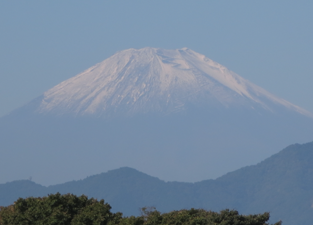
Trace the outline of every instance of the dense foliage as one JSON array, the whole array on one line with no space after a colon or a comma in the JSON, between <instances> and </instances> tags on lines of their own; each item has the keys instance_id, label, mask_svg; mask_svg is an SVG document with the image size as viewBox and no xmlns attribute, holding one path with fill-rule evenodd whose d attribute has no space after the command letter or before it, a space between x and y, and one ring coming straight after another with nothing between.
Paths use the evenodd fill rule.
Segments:
<instances>
[{"instance_id":1,"label":"dense foliage","mask_svg":"<svg viewBox=\"0 0 313 225\"><path fill-rule=\"evenodd\" d=\"M16 201L14 205L0 208L0 225L165 225L169 224L178 225L268 225L269 213L254 215L240 215L236 210L224 210L218 213L201 209L180 210L162 214L154 208L142 208L142 215L137 217L133 216L129 217L122 217L122 213L114 213L110 212L111 206L102 200L90 199L83 195L79 197L72 194L62 195L58 193L49 195L48 197L38 198L31 197L26 199L20 198ZM282 224L279 221L276 225Z\"/></svg>"},{"instance_id":2,"label":"dense foliage","mask_svg":"<svg viewBox=\"0 0 313 225\"><path fill-rule=\"evenodd\" d=\"M54 225L61 224L59 225L74 224L80 225L91 224L96 224L103 225L110 221L113 215L110 211L111 208L109 204L103 202L105 200L98 201L92 198L90 199L83 195L79 197L71 194L63 195L58 193L56 194L41 198L35 198L31 197L26 199L20 198L14 203L16 204L7 207L3 207L0 212L0 225L13 225L17 224L24 225Z\"/></svg>"}]
</instances>

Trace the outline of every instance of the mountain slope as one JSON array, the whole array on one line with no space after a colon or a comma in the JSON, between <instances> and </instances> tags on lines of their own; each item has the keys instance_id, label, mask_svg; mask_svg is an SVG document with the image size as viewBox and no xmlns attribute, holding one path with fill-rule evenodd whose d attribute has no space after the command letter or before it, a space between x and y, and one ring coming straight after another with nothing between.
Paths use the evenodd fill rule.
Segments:
<instances>
[{"instance_id":1,"label":"mountain slope","mask_svg":"<svg viewBox=\"0 0 313 225\"><path fill-rule=\"evenodd\" d=\"M62 193L73 193L79 195L83 194L100 199L104 199L112 205L114 211L121 211L126 215L139 215L139 207L154 206L163 212L185 208L203 208L216 211L227 208L239 210L243 214L270 212L272 221L283 220L283 224L288 225L298 224L309 225L313 222L312 206L313 202L313 192L312 188L313 182L313 142L301 145L297 144L288 147L276 154L256 165L243 168L227 174L215 180L208 180L194 183L172 182L165 182L130 168L122 168L89 177L83 180L68 182L63 184L44 187L35 184L29 181L21 181L4 184L0 184L0 205L9 205L19 196L24 197L33 195L38 196L44 193L54 193L58 191Z\"/></svg>"},{"instance_id":2,"label":"mountain slope","mask_svg":"<svg viewBox=\"0 0 313 225\"><path fill-rule=\"evenodd\" d=\"M312 208L313 198L313 191L312 187L313 183L313 150L313 142L301 145L297 144L288 147L260 163L254 166L249 166L227 174L215 180L214 180L216 187L215 191L224 193L222 205L228 204L230 207L234 207L246 212L251 213L263 211L268 211L272 212L272 220L284 218L284 224L310 224L313 220ZM203 194L201 198L203 206L207 206L207 202L212 202L212 195L207 192L207 198ZM198 184L202 189L202 193L211 188L212 189L211 183L205 181Z\"/></svg>"},{"instance_id":3,"label":"mountain slope","mask_svg":"<svg viewBox=\"0 0 313 225\"><path fill-rule=\"evenodd\" d=\"M130 49L119 52L109 58L78 75L64 82L45 92L41 103L37 110L40 113L45 113L81 115L103 115L107 116L119 112L125 115L143 114L149 112L169 113L184 110L188 104L207 105L217 104L225 107L238 106L249 108L260 107L269 110L274 110L273 105L279 105L308 116L313 116L304 110L284 100L280 99L251 83L219 64L198 53L186 48L175 50L170 50L151 48Z\"/></svg>"}]
</instances>

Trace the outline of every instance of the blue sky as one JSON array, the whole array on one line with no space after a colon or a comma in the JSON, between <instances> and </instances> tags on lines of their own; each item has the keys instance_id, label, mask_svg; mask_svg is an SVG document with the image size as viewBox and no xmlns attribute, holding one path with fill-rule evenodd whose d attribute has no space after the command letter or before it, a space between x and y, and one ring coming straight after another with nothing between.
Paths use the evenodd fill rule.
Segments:
<instances>
[{"instance_id":1,"label":"blue sky","mask_svg":"<svg viewBox=\"0 0 313 225\"><path fill-rule=\"evenodd\" d=\"M187 47L205 55L230 69L245 78L282 98L313 112L313 69L312 65L313 53L313 1L307 1L270 0L258 1L210 1L206 0L190 1L179 0L163 1L156 0L146 1L84 1L78 0L54 1L27 0L29 1L0 1L0 117L28 102L50 88L62 81L73 76L119 51L128 48L156 47L172 49Z\"/></svg>"}]
</instances>

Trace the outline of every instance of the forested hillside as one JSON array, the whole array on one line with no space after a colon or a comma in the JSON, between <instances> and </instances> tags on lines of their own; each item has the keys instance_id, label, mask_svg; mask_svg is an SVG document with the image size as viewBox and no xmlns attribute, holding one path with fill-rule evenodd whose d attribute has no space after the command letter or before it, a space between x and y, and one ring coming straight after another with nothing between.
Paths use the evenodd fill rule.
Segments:
<instances>
[{"instance_id":1,"label":"forested hillside","mask_svg":"<svg viewBox=\"0 0 313 225\"><path fill-rule=\"evenodd\" d=\"M18 225L23 224L54 225L58 224L67 225L166 225L170 224L191 225L191 224L200 225L268 225L269 213L250 215L240 215L236 210L224 210L218 213L201 209L180 210L162 214L154 208L149 208L145 207L141 209L141 215L136 217L135 216L125 217L120 212L114 213L111 212L111 206L102 199L99 201L92 198L88 199L86 195L78 196L71 194L62 195L59 193L40 198L36 198L30 197L25 199L20 198L12 205L5 207L0 207L0 225ZM280 225L281 221L274 224Z\"/></svg>"},{"instance_id":2,"label":"forested hillside","mask_svg":"<svg viewBox=\"0 0 313 225\"><path fill-rule=\"evenodd\" d=\"M18 197L41 196L58 192L64 194L69 193L102 199L110 203L113 212L121 211L126 216L141 214L139 208L146 206L154 206L158 210L164 213L172 210L196 208L202 208L206 210L220 211L227 208L235 209L244 214L271 212L271 222L282 220L284 225L292 225L296 224L311 225L313 220L313 210L312 206L313 200L313 142L302 145L298 144L292 145L260 163L256 165L243 168L227 174L215 180L207 180L194 183L172 182L166 182L133 169L125 167L89 177L85 179L47 187L42 186L30 181L16 181L0 185L0 205L6 206L12 204Z\"/></svg>"}]
</instances>

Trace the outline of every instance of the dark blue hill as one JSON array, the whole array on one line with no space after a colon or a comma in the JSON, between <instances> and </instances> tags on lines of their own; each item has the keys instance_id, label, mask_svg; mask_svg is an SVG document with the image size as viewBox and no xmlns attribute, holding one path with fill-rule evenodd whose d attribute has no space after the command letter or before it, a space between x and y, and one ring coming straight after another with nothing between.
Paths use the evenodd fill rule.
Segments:
<instances>
[{"instance_id":1,"label":"dark blue hill","mask_svg":"<svg viewBox=\"0 0 313 225\"><path fill-rule=\"evenodd\" d=\"M239 210L243 214L270 212L273 221L283 220L283 225L292 225L296 224L311 225L313 221L313 142L301 145L294 144L256 165L243 168L227 174L215 180L207 180L194 183L172 182L165 182L157 178L150 176L131 168L126 167L89 177L85 179L47 187L42 186L30 181L16 181L0 185L0 205L9 205L19 197L40 196L55 192L81 194L100 199L104 199L113 206L113 211L121 211L126 215L139 214L139 208L146 206L154 206L162 212L190 207L209 209L214 211L227 208Z\"/></svg>"}]
</instances>

